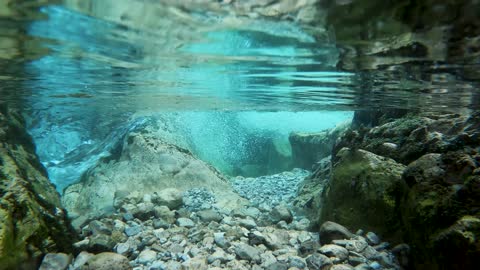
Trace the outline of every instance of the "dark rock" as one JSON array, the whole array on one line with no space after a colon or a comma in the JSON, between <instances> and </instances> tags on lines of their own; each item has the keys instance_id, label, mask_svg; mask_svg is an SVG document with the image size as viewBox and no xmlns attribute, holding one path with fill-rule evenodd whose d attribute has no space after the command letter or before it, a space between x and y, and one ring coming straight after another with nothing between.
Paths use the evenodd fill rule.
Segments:
<instances>
[{"instance_id":1,"label":"dark rock","mask_svg":"<svg viewBox=\"0 0 480 270\"><path fill-rule=\"evenodd\" d=\"M374 245L378 245L380 243L380 239L376 234L372 232L368 232L366 235L366 238L369 243L369 244Z\"/></svg>"},{"instance_id":2,"label":"dark rock","mask_svg":"<svg viewBox=\"0 0 480 270\"><path fill-rule=\"evenodd\" d=\"M91 237L88 247L88 250L91 252L96 253L112 251L112 250L115 245L110 236L103 234L99 234Z\"/></svg>"},{"instance_id":3,"label":"dark rock","mask_svg":"<svg viewBox=\"0 0 480 270\"><path fill-rule=\"evenodd\" d=\"M360 149L354 150L343 148L337 154L338 160L333 167L331 179L328 187L323 194L322 221L332 220L348 227L357 226L392 237L400 235L400 221L397 210L400 197L405 193L407 187L402 179L402 174L406 166L387 158Z\"/></svg>"},{"instance_id":4,"label":"dark rock","mask_svg":"<svg viewBox=\"0 0 480 270\"><path fill-rule=\"evenodd\" d=\"M105 234L110 235L112 232L113 231L109 228L103 223L97 220L93 220L89 223L89 227L93 235L101 234Z\"/></svg>"},{"instance_id":5,"label":"dark rock","mask_svg":"<svg viewBox=\"0 0 480 270\"><path fill-rule=\"evenodd\" d=\"M25 123L21 115L9 109L3 102L0 106L0 249L0 266L5 269L12 269L19 268L30 269L37 268L41 257L44 253L65 252L72 252L72 245L76 240L76 234L72 228L60 201L60 196L47 178L47 172L40 162L35 152L35 147L25 127Z\"/></svg>"},{"instance_id":6,"label":"dark rock","mask_svg":"<svg viewBox=\"0 0 480 270\"><path fill-rule=\"evenodd\" d=\"M328 244L332 242L333 240L344 239L349 239L353 237L354 236L348 229L341 225L337 223L329 221L328 221L324 223L323 223L319 230L320 236L320 241L322 244Z\"/></svg>"},{"instance_id":7,"label":"dark rock","mask_svg":"<svg viewBox=\"0 0 480 270\"><path fill-rule=\"evenodd\" d=\"M318 253L313 253L315 254L310 255L306 258L306 262L308 269L315 270L324 270L329 269L332 265L332 263L330 259L326 256Z\"/></svg>"},{"instance_id":8,"label":"dark rock","mask_svg":"<svg viewBox=\"0 0 480 270\"><path fill-rule=\"evenodd\" d=\"M220 214L216 211L212 209L208 209L206 210L198 211L197 214L199 217L201 221L208 223L212 221L219 222L223 219L222 215Z\"/></svg>"}]
</instances>

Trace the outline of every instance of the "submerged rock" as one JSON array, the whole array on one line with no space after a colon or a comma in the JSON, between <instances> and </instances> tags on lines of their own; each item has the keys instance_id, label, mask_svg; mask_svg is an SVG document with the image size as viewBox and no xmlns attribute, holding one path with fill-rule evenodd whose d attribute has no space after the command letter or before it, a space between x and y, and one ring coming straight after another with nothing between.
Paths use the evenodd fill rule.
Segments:
<instances>
[{"instance_id":1,"label":"submerged rock","mask_svg":"<svg viewBox=\"0 0 480 270\"><path fill-rule=\"evenodd\" d=\"M128 133L111 156L103 159L83 176L81 182L68 186L64 191L62 200L73 220L73 225L78 227L88 219L111 213L114 211L113 205L118 205L122 199L115 199L116 194L125 198L135 207L143 198L145 194L152 194L157 191L158 196L151 196L151 202L168 206L171 210L177 208L182 204L181 193L194 188L205 187L215 195L217 206L228 209L232 209L246 202L234 193L228 182L214 169L204 162L197 159L188 151L164 142L153 133L144 132L142 133ZM130 194L133 186L138 194L133 201L123 193ZM151 203L147 202L142 202L146 205Z\"/></svg>"},{"instance_id":2,"label":"submerged rock","mask_svg":"<svg viewBox=\"0 0 480 270\"><path fill-rule=\"evenodd\" d=\"M323 244L328 244L332 242L333 240L342 239L349 239L354 236L353 235L348 229L337 223L328 221L324 223L323 223L319 231L320 242Z\"/></svg>"},{"instance_id":3,"label":"submerged rock","mask_svg":"<svg viewBox=\"0 0 480 270\"><path fill-rule=\"evenodd\" d=\"M398 206L398 198L406 191L406 186L402 180L402 176L405 166L396 162L391 159L385 158L363 150L353 150L346 148L342 148L336 155L338 160L333 167L332 175L327 190L323 194L324 205L322 209L321 221L331 220L343 224L348 227L368 229L383 234L394 236L395 231L399 229L399 221L396 210Z\"/></svg>"},{"instance_id":4,"label":"submerged rock","mask_svg":"<svg viewBox=\"0 0 480 270\"><path fill-rule=\"evenodd\" d=\"M72 260L72 256L64 253L49 253L43 258L42 263L40 266L39 270L63 270L67 269L68 266Z\"/></svg>"},{"instance_id":5,"label":"submerged rock","mask_svg":"<svg viewBox=\"0 0 480 270\"><path fill-rule=\"evenodd\" d=\"M35 154L35 147L25 128L25 123L20 115L0 104L0 236L0 266L5 269L23 268L28 269L38 267L37 263L42 255L49 252L72 252L72 243L76 240L76 235L71 227L61 204L59 195L48 179L46 171Z\"/></svg>"},{"instance_id":6,"label":"submerged rock","mask_svg":"<svg viewBox=\"0 0 480 270\"><path fill-rule=\"evenodd\" d=\"M91 257L85 264L82 269L89 270L128 270L132 269L127 258L121 255L115 253L109 252L103 252Z\"/></svg>"}]
</instances>

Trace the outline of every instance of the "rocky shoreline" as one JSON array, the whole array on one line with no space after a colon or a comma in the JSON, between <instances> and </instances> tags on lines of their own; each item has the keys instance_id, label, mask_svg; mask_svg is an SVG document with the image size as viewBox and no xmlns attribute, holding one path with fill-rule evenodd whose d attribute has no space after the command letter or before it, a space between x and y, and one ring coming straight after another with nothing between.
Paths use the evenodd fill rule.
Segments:
<instances>
[{"instance_id":1,"label":"rocky shoreline","mask_svg":"<svg viewBox=\"0 0 480 270\"><path fill-rule=\"evenodd\" d=\"M308 231L310 223L308 219L295 217L287 206L281 205L271 205L271 209L248 206L225 212L215 207L214 200L206 201L198 207L191 203L210 195L203 191L195 190L182 193L171 188L168 192L139 195L134 193L117 203L115 214L103 218L92 220L81 229L82 240L74 244L77 254L76 258L63 254L47 254L40 269L73 269L129 269L142 270L179 269L328 269L402 269L394 251L404 262L408 246L400 245L393 248L387 242L381 242L378 236L372 232L364 233L361 229L354 234L341 225L331 222L324 223L318 232Z\"/></svg>"}]
</instances>

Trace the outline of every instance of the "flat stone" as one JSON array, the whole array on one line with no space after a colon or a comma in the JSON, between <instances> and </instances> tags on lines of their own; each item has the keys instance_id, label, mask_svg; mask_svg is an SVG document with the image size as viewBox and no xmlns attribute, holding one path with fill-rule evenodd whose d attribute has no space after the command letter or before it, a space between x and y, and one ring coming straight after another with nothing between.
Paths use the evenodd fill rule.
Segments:
<instances>
[{"instance_id":1,"label":"flat stone","mask_svg":"<svg viewBox=\"0 0 480 270\"><path fill-rule=\"evenodd\" d=\"M322 245L326 244L330 244L333 240L344 239L349 239L353 237L354 236L348 229L341 225L340 224L329 221L327 221L321 225L319 233L320 233L320 241Z\"/></svg>"},{"instance_id":2,"label":"flat stone","mask_svg":"<svg viewBox=\"0 0 480 270\"><path fill-rule=\"evenodd\" d=\"M70 270L74 270L81 269L82 266L86 264L86 263L90 258L94 256L94 254L86 252L87 251L83 251L79 253L72 264L72 269Z\"/></svg>"},{"instance_id":3,"label":"flat stone","mask_svg":"<svg viewBox=\"0 0 480 270\"><path fill-rule=\"evenodd\" d=\"M212 264L214 261L218 260L222 263L224 263L228 261L227 258L227 254L221 249L216 249L216 251L212 254L208 256L207 260L208 264Z\"/></svg>"},{"instance_id":4,"label":"flat stone","mask_svg":"<svg viewBox=\"0 0 480 270\"><path fill-rule=\"evenodd\" d=\"M103 252L91 257L86 263L87 267L86 270L131 270L132 268L129 263L129 260L125 256L118 254L110 252Z\"/></svg>"},{"instance_id":5,"label":"flat stone","mask_svg":"<svg viewBox=\"0 0 480 270\"><path fill-rule=\"evenodd\" d=\"M315 254L310 255L306 258L306 262L308 269L313 270L322 270L329 269L332 265L332 263L330 259L326 256L322 254L318 253L313 253Z\"/></svg>"},{"instance_id":6,"label":"flat stone","mask_svg":"<svg viewBox=\"0 0 480 270\"><path fill-rule=\"evenodd\" d=\"M130 237L138 234L142 231L142 227L139 225L135 225L133 226L129 226L125 227L125 234Z\"/></svg>"},{"instance_id":7,"label":"flat stone","mask_svg":"<svg viewBox=\"0 0 480 270\"><path fill-rule=\"evenodd\" d=\"M49 253L47 254L46 254L42 261L42 263L40 266L39 270L63 270L67 269L68 266L72 260L72 255L68 255L64 253Z\"/></svg>"},{"instance_id":8,"label":"flat stone","mask_svg":"<svg viewBox=\"0 0 480 270\"><path fill-rule=\"evenodd\" d=\"M195 224L191 219L187 218L178 218L176 222L177 225L181 227L191 228L195 226Z\"/></svg>"},{"instance_id":9,"label":"flat stone","mask_svg":"<svg viewBox=\"0 0 480 270\"><path fill-rule=\"evenodd\" d=\"M348 250L346 248L336 245L332 244L328 244L323 246L319 249L319 252L329 257L335 257L341 262L347 259L349 254Z\"/></svg>"},{"instance_id":10,"label":"flat stone","mask_svg":"<svg viewBox=\"0 0 480 270\"><path fill-rule=\"evenodd\" d=\"M238 222L239 225L248 229L252 229L257 227L257 223L256 225L255 221L248 219L240 219Z\"/></svg>"},{"instance_id":11,"label":"flat stone","mask_svg":"<svg viewBox=\"0 0 480 270\"><path fill-rule=\"evenodd\" d=\"M274 263L269 265L264 269L269 270L288 270L288 264L283 262L276 262Z\"/></svg>"},{"instance_id":12,"label":"flat stone","mask_svg":"<svg viewBox=\"0 0 480 270\"><path fill-rule=\"evenodd\" d=\"M335 264L337 265L333 265L330 269L331 270L350 270L354 269L353 267L347 264Z\"/></svg>"},{"instance_id":13,"label":"flat stone","mask_svg":"<svg viewBox=\"0 0 480 270\"><path fill-rule=\"evenodd\" d=\"M306 262L303 258L296 256L289 256L288 260L290 268L291 267L295 267L299 269L304 269L307 265L306 266Z\"/></svg>"},{"instance_id":14,"label":"flat stone","mask_svg":"<svg viewBox=\"0 0 480 270\"><path fill-rule=\"evenodd\" d=\"M221 214L220 214L216 211L212 209L208 209L206 210L198 211L197 214L199 217L201 221L208 223L213 221L217 222L221 222L223 218Z\"/></svg>"},{"instance_id":15,"label":"flat stone","mask_svg":"<svg viewBox=\"0 0 480 270\"><path fill-rule=\"evenodd\" d=\"M249 245L244 243L241 243L236 246L234 250L236 255L241 259L242 259L259 263L260 261L260 253L258 249Z\"/></svg>"},{"instance_id":16,"label":"flat stone","mask_svg":"<svg viewBox=\"0 0 480 270\"><path fill-rule=\"evenodd\" d=\"M143 250L138 256L137 261L138 259L138 263L144 264L148 264L151 263L157 259L157 252L156 252L152 250L148 249L147 250Z\"/></svg>"}]
</instances>

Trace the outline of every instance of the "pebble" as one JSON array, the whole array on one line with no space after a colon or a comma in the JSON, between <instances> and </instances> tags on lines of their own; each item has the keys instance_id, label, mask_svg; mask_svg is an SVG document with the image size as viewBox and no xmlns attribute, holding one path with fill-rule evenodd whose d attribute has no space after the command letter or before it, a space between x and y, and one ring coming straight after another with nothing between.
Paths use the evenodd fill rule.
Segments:
<instances>
[{"instance_id":1,"label":"pebble","mask_svg":"<svg viewBox=\"0 0 480 270\"><path fill-rule=\"evenodd\" d=\"M195 226L195 224L191 219L187 218L178 218L176 222L177 225L181 227L191 228Z\"/></svg>"},{"instance_id":2,"label":"pebble","mask_svg":"<svg viewBox=\"0 0 480 270\"><path fill-rule=\"evenodd\" d=\"M150 217L143 216L143 220L134 217L124 223L125 215L116 215L92 221L84 229L86 245L80 245L79 251L85 250L99 239L108 240L114 244L109 250L115 250L119 262L127 260L129 269L147 270L186 269L284 269L292 270L311 269L333 269L337 270L358 269L371 269L378 266L382 269L400 269L398 262L389 249L389 243L379 241L374 245L373 231L366 234L355 235L339 224L327 222L322 225L319 233L306 231L311 222L307 219L294 219L293 215L286 204L275 203L256 207L242 207L230 212L221 211L213 205L200 204L200 197L212 195L206 189L195 189L183 193L184 203L179 209L172 211L166 206L155 205ZM142 209L138 205L158 201L157 195L145 196L140 194L134 198L128 198L128 209ZM86 265L94 255L82 251L72 264ZM396 254L408 258L408 245L396 246ZM115 207L121 212L125 203L119 200ZM270 213L276 212L276 223L269 219ZM168 224L165 219L174 218L173 224ZM119 267L105 269L120 269L125 266L121 262ZM321 240L329 242L321 246ZM269 213L262 210L269 209Z\"/></svg>"},{"instance_id":3,"label":"pebble","mask_svg":"<svg viewBox=\"0 0 480 270\"><path fill-rule=\"evenodd\" d=\"M133 236L139 234L142 230L141 226L137 225L133 226L127 226L125 229L125 234L130 237L131 236Z\"/></svg>"},{"instance_id":4,"label":"pebble","mask_svg":"<svg viewBox=\"0 0 480 270\"><path fill-rule=\"evenodd\" d=\"M138 256L138 262L142 264L146 264L151 263L156 260L157 256L157 252L150 250L146 249L148 250L143 250Z\"/></svg>"},{"instance_id":5,"label":"pebble","mask_svg":"<svg viewBox=\"0 0 480 270\"><path fill-rule=\"evenodd\" d=\"M380 239L376 234L372 232L368 232L366 235L366 238L369 243L370 244L374 245L378 245L380 243Z\"/></svg>"},{"instance_id":6,"label":"pebble","mask_svg":"<svg viewBox=\"0 0 480 270\"><path fill-rule=\"evenodd\" d=\"M72 259L72 256L64 253L48 253L44 257L40 266L39 270L63 270L67 269L67 268L70 263Z\"/></svg>"}]
</instances>

